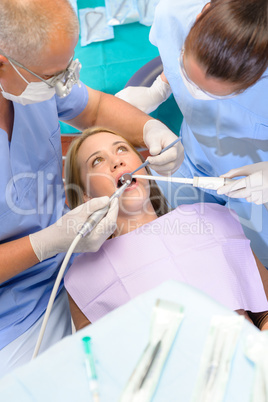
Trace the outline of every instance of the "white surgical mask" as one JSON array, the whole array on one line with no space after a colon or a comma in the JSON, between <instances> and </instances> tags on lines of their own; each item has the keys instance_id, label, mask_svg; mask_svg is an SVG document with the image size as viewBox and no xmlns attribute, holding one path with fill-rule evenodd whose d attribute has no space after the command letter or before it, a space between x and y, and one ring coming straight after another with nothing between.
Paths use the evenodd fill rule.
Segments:
<instances>
[{"instance_id":1,"label":"white surgical mask","mask_svg":"<svg viewBox=\"0 0 268 402\"><path fill-rule=\"evenodd\" d=\"M219 100L228 99L232 98L236 96L241 92L237 91L227 95L219 95L211 94L200 88L193 82L188 77L183 64L183 58L184 48L182 48L181 54L179 58L178 57L179 65L179 69L183 82L186 87L188 91L195 99L202 100Z\"/></svg>"},{"instance_id":2,"label":"white surgical mask","mask_svg":"<svg viewBox=\"0 0 268 402\"><path fill-rule=\"evenodd\" d=\"M27 84L26 88L21 94L17 96L4 91L4 90L0 82L1 93L3 97L11 101L24 105L36 103L48 100L52 98L55 94L55 88L48 85L44 81L36 82L28 82L17 69L11 61L9 60L10 63L15 70L20 76ZM52 81L54 77L53 77L45 81L49 84L51 80Z\"/></svg>"},{"instance_id":3,"label":"white surgical mask","mask_svg":"<svg viewBox=\"0 0 268 402\"><path fill-rule=\"evenodd\" d=\"M202 100L216 100L215 98L204 92L196 86L195 86L188 81L181 70L181 68L180 67L180 71L183 82L189 92L195 99Z\"/></svg>"}]
</instances>

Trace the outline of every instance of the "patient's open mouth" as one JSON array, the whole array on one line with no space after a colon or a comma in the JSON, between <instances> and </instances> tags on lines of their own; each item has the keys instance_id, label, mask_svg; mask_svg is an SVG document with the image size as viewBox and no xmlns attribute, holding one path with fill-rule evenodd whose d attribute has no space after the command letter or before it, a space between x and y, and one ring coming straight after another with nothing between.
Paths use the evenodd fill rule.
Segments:
<instances>
[{"instance_id":1,"label":"patient's open mouth","mask_svg":"<svg viewBox=\"0 0 268 402\"><path fill-rule=\"evenodd\" d=\"M125 182L124 178L122 181L121 180L122 175L118 180L117 184L117 188L120 188ZM127 187L129 187L136 183L136 179L134 178L133 178L130 185ZM124 177L124 174L123 176ZM127 177L126 178L127 180Z\"/></svg>"}]
</instances>

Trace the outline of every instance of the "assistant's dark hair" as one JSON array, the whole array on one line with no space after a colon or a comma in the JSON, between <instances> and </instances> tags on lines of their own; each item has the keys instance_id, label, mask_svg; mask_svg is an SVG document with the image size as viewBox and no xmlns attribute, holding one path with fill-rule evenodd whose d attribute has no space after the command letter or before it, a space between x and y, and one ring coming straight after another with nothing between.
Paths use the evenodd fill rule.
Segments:
<instances>
[{"instance_id":1,"label":"assistant's dark hair","mask_svg":"<svg viewBox=\"0 0 268 402\"><path fill-rule=\"evenodd\" d=\"M228 82L237 84L237 90L244 90L261 78L268 66L268 0L212 0L210 4L204 8L200 16L196 21L190 31L185 41L185 55L191 54L206 72L207 77L214 77Z\"/></svg>"}]
</instances>

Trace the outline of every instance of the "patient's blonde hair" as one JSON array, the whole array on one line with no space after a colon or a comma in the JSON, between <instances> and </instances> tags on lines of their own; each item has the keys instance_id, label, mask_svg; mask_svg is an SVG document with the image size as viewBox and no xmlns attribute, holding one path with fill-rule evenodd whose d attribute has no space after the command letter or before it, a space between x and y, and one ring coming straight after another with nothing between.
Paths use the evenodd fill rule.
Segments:
<instances>
[{"instance_id":1,"label":"patient's blonde hair","mask_svg":"<svg viewBox=\"0 0 268 402\"><path fill-rule=\"evenodd\" d=\"M67 199L70 208L72 209L84 203L84 197L85 189L81 179L81 171L77 159L78 151L85 140L90 136L103 132L110 133L122 137L115 132L101 127L94 127L85 130L80 136L71 143L66 156L65 167L65 179ZM150 200L157 216L161 216L169 211L166 200L159 188L154 180L150 180ZM128 141L124 139L134 152L138 155L142 162L145 160L142 156ZM146 170L148 174L151 174L150 170L146 165Z\"/></svg>"}]
</instances>

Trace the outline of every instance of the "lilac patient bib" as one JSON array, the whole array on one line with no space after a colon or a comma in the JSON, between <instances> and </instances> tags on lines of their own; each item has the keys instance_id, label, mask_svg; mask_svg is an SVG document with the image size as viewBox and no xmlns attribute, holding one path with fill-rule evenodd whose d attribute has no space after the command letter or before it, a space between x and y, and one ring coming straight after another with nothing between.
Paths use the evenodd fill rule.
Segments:
<instances>
[{"instance_id":1,"label":"lilac patient bib","mask_svg":"<svg viewBox=\"0 0 268 402\"><path fill-rule=\"evenodd\" d=\"M218 204L193 204L181 206L169 213L133 231L119 237L106 241L100 250L95 253L86 253L77 257L65 277L65 286L70 295L89 321L94 321L138 295L170 279L186 283L204 292L217 301L233 310L242 309L257 312L268 310L268 303L256 263L250 248L249 240L245 238L240 224L235 213Z\"/></svg>"}]
</instances>

